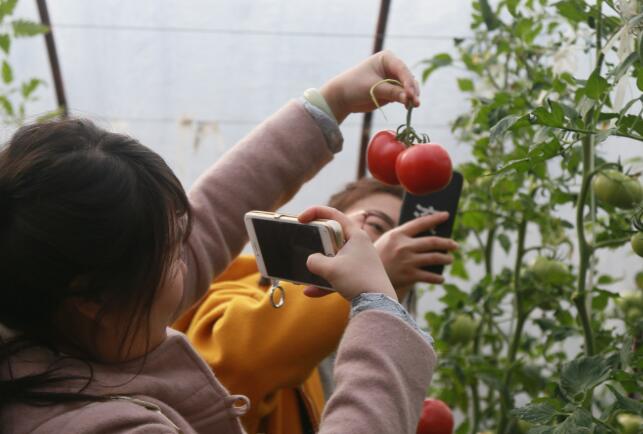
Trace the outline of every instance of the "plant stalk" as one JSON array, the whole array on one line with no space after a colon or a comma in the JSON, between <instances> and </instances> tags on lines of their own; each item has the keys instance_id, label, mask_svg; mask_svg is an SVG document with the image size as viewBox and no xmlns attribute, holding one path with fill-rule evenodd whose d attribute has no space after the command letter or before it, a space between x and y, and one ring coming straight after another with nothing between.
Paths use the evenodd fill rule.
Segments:
<instances>
[{"instance_id":1,"label":"plant stalk","mask_svg":"<svg viewBox=\"0 0 643 434\"><path fill-rule=\"evenodd\" d=\"M516 324L510 346L508 352L508 366L505 374L501 391L500 412L497 433L504 434L510 426L508 414L513 405L509 389L512 379L512 375L522 335L523 328L527 318L526 314L523 310L520 283L520 277L524 254L525 254L525 241L527 225L527 221L524 215L519 223L518 230L517 249L513 280Z\"/></svg>"}]
</instances>

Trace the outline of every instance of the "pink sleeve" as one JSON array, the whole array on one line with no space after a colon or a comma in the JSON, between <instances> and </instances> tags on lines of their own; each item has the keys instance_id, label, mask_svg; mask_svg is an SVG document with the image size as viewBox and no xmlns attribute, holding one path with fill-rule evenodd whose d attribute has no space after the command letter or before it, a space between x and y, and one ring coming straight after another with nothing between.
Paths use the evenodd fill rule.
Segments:
<instances>
[{"instance_id":1,"label":"pink sleeve","mask_svg":"<svg viewBox=\"0 0 643 434\"><path fill-rule=\"evenodd\" d=\"M336 388L325 409L319 434L342 433L360 434L415 433L426 391L430 383L436 363L436 355L432 348L419 333L402 320L389 313L376 310L368 310L358 314L350 321L340 345L334 373Z\"/></svg>"},{"instance_id":2,"label":"pink sleeve","mask_svg":"<svg viewBox=\"0 0 643 434\"><path fill-rule=\"evenodd\" d=\"M302 184L314 176L333 156L320 128L300 102L292 101L257 127L229 151L199 178L189 193L194 216L192 232L185 247L184 257L188 269L184 281L184 295L179 313L197 301L209 286L214 276L222 272L240 252L247 240L243 217L246 212L252 210L275 210L286 202L298 191Z\"/></svg>"}]
</instances>

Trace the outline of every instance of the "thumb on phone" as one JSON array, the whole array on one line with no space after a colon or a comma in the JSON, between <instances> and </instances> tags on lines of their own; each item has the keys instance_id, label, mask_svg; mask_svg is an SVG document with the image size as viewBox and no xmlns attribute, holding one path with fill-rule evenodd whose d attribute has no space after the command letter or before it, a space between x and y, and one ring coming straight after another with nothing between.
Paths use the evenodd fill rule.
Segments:
<instances>
[{"instance_id":1,"label":"thumb on phone","mask_svg":"<svg viewBox=\"0 0 643 434\"><path fill-rule=\"evenodd\" d=\"M327 275L330 271L332 266L330 262L331 262L333 258L328 257L320 253L314 253L309 256L307 260L306 265L308 269L311 273L315 274L327 280Z\"/></svg>"}]
</instances>

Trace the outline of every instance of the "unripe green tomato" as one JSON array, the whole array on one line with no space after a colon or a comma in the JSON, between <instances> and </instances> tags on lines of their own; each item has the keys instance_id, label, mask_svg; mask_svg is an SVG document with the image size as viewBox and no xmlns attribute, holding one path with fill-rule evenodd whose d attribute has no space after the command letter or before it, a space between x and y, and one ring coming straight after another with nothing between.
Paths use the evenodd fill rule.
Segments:
<instances>
[{"instance_id":1,"label":"unripe green tomato","mask_svg":"<svg viewBox=\"0 0 643 434\"><path fill-rule=\"evenodd\" d=\"M633 208L640 204L643 199L643 188L637 178L633 178L617 170L605 170L595 176L592 182L592 189L597 198L601 201L615 207L627 209Z\"/></svg>"},{"instance_id":2,"label":"unripe green tomato","mask_svg":"<svg viewBox=\"0 0 643 434\"><path fill-rule=\"evenodd\" d=\"M639 428L643 428L643 418L637 415L624 413L617 416L617 420L622 427L623 428L622 433L625 434L637 434L641 432Z\"/></svg>"},{"instance_id":3,"label":"unripe green tomato","mask_svg":"<svg viewBox=\"0 0 643 434\"><path fill-rule=\"evenodd\" d=\"M569 273L567 267L562 262L544 257L538 256L533 262L530 268L531 271L537 279L544 282L548 282L554 285L561 285L567 281L569 277Z\"/></svg>"},{"instance_id":4,"label":"unripe green tomato","mask_svg":"<svg viewBox=\"0 0 643 434\"><path fill-rule=\"evenodd\" d=\"M632 236L631 241L631 246L633 250L638 256L643 257L643 232L637 232Z\"/></svg>"},{"instance_id":5,"label":"unripe green tomato","mask_svg":"<svg viewBox=\"0 0 643 434\"><path fill-rule=\"evenodd\" d=\"M518 420L516 427L518 431L516 431L520 434L527 434L528 430L532 427L532 424L524 420Z\"/></svg>"},{"instance_id":6,"label":"unripe green tomato","mask_svg":"<svg viewBox=\"0 0 643 434\"><path fill-rule=\"evenodd\" d=\"M451 323L449 327L449 341L454 344L458 343L465 344L471 341L475 336L478 325L476 321L468 315L464 314L459 314Z\"/></svg>"},{"instance_id":7,"label":"unripe green tomato","mask_svg":"<svg viewBox=\"0 0 643 434\"><path fill-rule=\"evenodd\" d=\"M643 290L643 271L639 272L638 272L635 277L636 286L637 286L639 290Z\"/></svg>"},{"instance_id":8,"label":"unripe green tomato","mask_svg":"<svg viewBox=\"0 0 643 434\"><path fill-rule=\"evenodd\" d=\"M627 323L632 324L636 324L642 316L643 315L643 311L638 307L633 307L629 309L628 309L625 314L625 319Z\"/></svg>"},{"instance_id":9,"label":"unripe green tomato","mask_svg":"<svg viewBox=\"0 0 643 434\"><path fill-rule=\"evenodd\" d=\"M643 309L643 291L640 290L624 291L617 300L616 298L616 303L621 310L627 315L630 310L634 308Z\"/></svg>"}]
</instances>

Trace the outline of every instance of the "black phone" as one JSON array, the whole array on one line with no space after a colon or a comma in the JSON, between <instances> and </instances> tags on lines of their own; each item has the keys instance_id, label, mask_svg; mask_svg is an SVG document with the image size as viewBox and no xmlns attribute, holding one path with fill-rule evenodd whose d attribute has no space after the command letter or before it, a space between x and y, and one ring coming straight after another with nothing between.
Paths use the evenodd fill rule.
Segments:
<instances>
[{"instance_id":1,"label":"black phone","mask_svg":"<svg viewBox=\"0 0 643 434\"><path fill-rule=\"evenodd\" d=\"M433 230L417 234L416 237L431 236L438 236L447 238L451 236L460 197L463 185L463 177L461 173L454 171L451 182L443 190L425 195L414 195L406 192L404 196L400 215L399 224L402 224L416 218L442 211L449 211L449 216L448 220L438 226ZM433 265L422 268L425 270L437 274L442 274L444 270L444 265Z\"/></svg>"}]
</instances>

